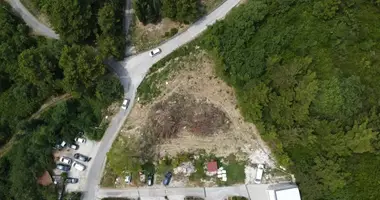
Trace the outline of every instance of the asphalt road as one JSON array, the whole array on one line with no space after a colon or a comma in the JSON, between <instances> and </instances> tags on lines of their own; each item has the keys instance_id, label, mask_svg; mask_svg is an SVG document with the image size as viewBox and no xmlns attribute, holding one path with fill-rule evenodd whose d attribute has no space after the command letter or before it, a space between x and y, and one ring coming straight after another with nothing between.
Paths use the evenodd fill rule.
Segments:
<instances>
[{"instance_id":1,"label":"asphalt road","mask_svg":"<svg viewBox=\"0 0 380 200\"><path fill-rule=\"evenodd\" d=\"M227 197L234 196L242 196L254 200L268 200L267 192L268 184L260 184L258 185L241 185L225 187L210 187L176 188L169 188L171 187L163 188L142 188L120 189L105 189L103 188L98 191L97 196L98 199L109 197L124 197L135 198L158 197L162 197L167 196L170 200L172 196L173 197L178 198L178 196L189 196L202 197L208 200L223 200Z\"/></svg>"},{"instance_id":2,"label":"asphalt road","mask_svg":"<svg viewBox=\"0 0 380 200\"><path fill-rule=\"evenodd\" d=\"M137 89L151 66L178 48L194 39L207 28L207 26L214 24L218 20L222 19L227 13L239 3L239 0L226 0L225 2L211 13L193 24L184 32L163 43L157 47L162 49L161 54L157 55L153 58L149 56L149 51L144 52L134 56L129 57L122 61L121 62L109 61L108 65L114 70L119 77L124 87L125 96L131 100L127 110L120 110L112 120L102 140L97 154L93 160L94 163L90 169L87 180L87 184L84 191L84 200L95 200L98 192L99 192L99 184L104 170L106 159L106 155L111 147L113 142L116 138L128 114L133 106ZM126 12L126 19L125 23L129 25L128 17L130 12Z\"/></svg>"},{"instance_id":3,"label":"asphalt road","mask_svg":"<svg viewBox=\"0 0 380 200\"><path fill-rule=\"evenodd\" d=\"M44 36L51 38L58 39L59 37L59 35L57 34L51 29L36 19L24 6L20 1L21 0L4 0L9 3L15 12L18 13L28 26L32 28L36 34Z\"/></svg>"}]
</instances>

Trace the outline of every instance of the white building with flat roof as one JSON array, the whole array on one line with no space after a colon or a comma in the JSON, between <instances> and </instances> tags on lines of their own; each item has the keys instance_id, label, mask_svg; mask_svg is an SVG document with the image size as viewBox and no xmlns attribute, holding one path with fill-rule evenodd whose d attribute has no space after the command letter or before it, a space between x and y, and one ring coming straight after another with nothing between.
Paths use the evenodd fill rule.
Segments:
<instances>
[{"instance_id":1,"label":"white building with flat roof","mask_svg":"<svg viewBox=\"0 0 380 200\"><path fill-rule=\"evenodd\" d=\"M269 185L267 191L269 199L270 200L301 200L300 194L297 185L288 183L285 183L281 184Z\"/></svg>"}]
</instances>

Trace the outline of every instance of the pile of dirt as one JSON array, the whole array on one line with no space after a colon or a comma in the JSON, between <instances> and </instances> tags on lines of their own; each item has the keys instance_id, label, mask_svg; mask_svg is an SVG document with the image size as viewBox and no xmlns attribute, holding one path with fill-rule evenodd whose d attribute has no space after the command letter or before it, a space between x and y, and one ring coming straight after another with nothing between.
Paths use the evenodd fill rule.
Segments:
<instances>
[{"instance_id":1,"label":"pile of dirt","mask_svg":"<svg viewBox=\"0 0 380 200\"><path fill-rule=\"evenodd\" d=\"M220 131L225 131L229 129L230 125L230 121L226 114L219 108L212 104L207 102L206 99L197 99L192 95L186 94L173 93L166 100L156 103L152 108L149 114L146 127L153 134L164 139L177 137L179 132L184 129L186 129L196 135L203 136L209 136L217 133Z\"/></svg>"}]
</instances>

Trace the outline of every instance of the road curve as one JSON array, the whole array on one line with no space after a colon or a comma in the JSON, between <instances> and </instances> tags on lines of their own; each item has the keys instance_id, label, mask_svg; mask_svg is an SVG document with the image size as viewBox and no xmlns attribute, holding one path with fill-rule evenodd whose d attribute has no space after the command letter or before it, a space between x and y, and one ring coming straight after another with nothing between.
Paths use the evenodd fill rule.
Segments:
<instances>
[{"instance_id":1,"label":"road curve","mask_svg":"<svg viewBox=\"0 0 380 200\"><path fill-rule=\"evenodd\" d=\"M124 87L125 97L131 100L127 110L120 110L113 118L102 139L97 154L93 159L93 163L88 173L87 182L84 191L84 195L82 199L87 200L95 200L98 192L99 192L99 184L104 170L106 159L106 155L111 147L114 140L116 139L117 135L133 106L138 86L139 86L151 66L178 48L194 39L207 28L207 26L214 24L218 20L222 19L227 13L239 3L239 0L226 0L224 3L208 15L193 24L184 32L161 44L158 48L162 48L162 53L152 58L149 55L149 51L127 58L120 62L110 61L108 64L118 75Z\"/></svg>"},{"instance_id":2,"label":"road curve","mask_svg":"<svg viewBox=\"0 0 380 200\"><path fill-rule=\"evenodd\" d=\"M32 28L36 34L44 36L55 39L59 39L59 36L51 29L45 25L43 24L32 15L24 6L20 1L21 0L6 0L4 1L8 2L16 13L21 16L21 17L25 22L28 26Z\"/></svg>"}]
</instances>

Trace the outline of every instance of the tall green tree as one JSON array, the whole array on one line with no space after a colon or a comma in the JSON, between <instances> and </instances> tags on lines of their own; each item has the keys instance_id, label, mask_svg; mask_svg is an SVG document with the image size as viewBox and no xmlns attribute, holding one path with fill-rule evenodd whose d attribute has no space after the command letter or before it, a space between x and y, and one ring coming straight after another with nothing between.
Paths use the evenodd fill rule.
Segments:
<instances>
[{"instance_id":1,"label":"tall green tree","mask_svg":"<svg viewBox=\"0 0 380 200\"><path fill-rule=\"evenodd\" d=\"M68 42L72 43L84 41L89 38L95 28L95 24L92 20L94 16L92 12L91 5L94 1L86 0L81 1L75 0L69 0L64 3L59 0L54 0L47 2L46 13L49 15L51 24L60 36L62 38Z\"/></svg>"},{"instance_id":2,"label":"tall green tree","mask_svg":"<svg viewBox=\"0 0 380 200\"><path fill-rule=\"evenodd\" d=\"M95 49L89 46L82 46L74 45L72 46L65 46L62 51L62 55L59 62L59 66L63 69L64 77L63 82L63 86L65 90L70 92L75 91L82 91L87 88L93 86L98 77L102 76L105 72L105 67L101 60L97 56Z\"/></svg>"}]
</instances>

